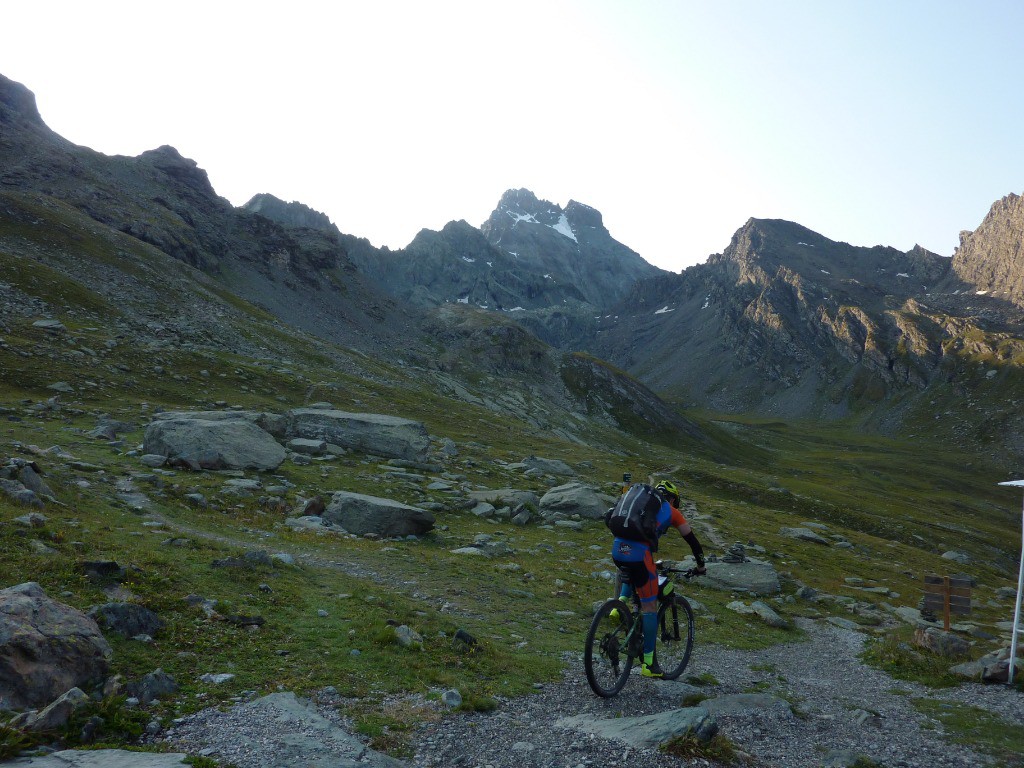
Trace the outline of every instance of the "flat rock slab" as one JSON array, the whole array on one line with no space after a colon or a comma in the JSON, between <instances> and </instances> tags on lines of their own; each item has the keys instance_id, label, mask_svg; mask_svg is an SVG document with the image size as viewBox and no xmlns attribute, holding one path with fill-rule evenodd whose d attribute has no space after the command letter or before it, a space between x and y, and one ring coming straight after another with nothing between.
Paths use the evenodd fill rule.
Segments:
<instances>
[{"instance_id":1,"label":"flat rock slab","mask_svg":"<svg viewBox=\"0 0 1024 768\"><path fill-rule=\"evenodd\" d=\"M319 441L366 453L387 457L421 462L426 460L430 442L426 427L420 422L390 415L347 412L307 408L290 410L286 415L288 437Z\"/></svg>"},{"instance_id":2,"label":"flat rock slab","mask_svg":"<svg viewBox=\"0 0 1024 768\"><path fill-rule=\"evenodd\" d=\"M692 707L672 710L644 717L604 719L597 719L590 714L562 718L555 722L556 727L572 729L610 739L617 739L642 748L655 748L675 737L693 734L701 741L707 742L717 733L718 725L705 707Z\"/></svg>"},{"instance_id":3,"label":"flat rock slab","mask_svg":"<svg viewBox=\"0 0 1024 768\"><path fill-rule=\"evenodd\" d=\"M725 695L702 701L700 705L713 715L722 716L755 713L786 717L793 717L792 704L782 699L767 694L749 693Z\"/></svg>"},{"instance_id":4,"label":"flat rock slab","mask_svg":"<svg viewBox=\"0 0 1024 768\"><path fill-rule=\"evenodd\" d=\"M21 758L10 761L0 762L2 766L16 766L30 768L177 768L187 765L184 761L187 755L180 753L152 753L107 749L102 750L67 750L54 753L43 757Z\"/></svg>"},{"instance_id":5,"label":"flat rock slab","mask_svg":"<svg viewBox=\"0 0 1024 768\"><path fill-rule=\"evenodd\" d=\"M398 768L407 764L370 749L357 738L321 714L314 703L288 691L269 695L234 707L226 712L206 710L190 718L188 722L175 726L166 733L167 740L179 749L184 745L193 752L217 746L214 732L230 730L233 742L240 748L242 754L259 756L259 768ZM224 748L210 756L222 763L232 763L235 756L230 748Z\"/></svg>"}]
</instances>

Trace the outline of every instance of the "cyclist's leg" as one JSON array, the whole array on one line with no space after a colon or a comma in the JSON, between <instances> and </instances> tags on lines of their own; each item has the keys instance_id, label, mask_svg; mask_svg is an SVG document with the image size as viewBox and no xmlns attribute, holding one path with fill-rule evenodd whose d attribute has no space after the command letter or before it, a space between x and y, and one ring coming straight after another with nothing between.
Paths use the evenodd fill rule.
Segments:
<instances>
[{"instance_id":1,"label":"cyclist's leg","mask_svg":"<svg viewBox=\"0 0 1024 768\"><path fill-rule=\"evenodd\" d=\"M647 579L643 586L637 589L641 604L643 616L644 644L643 673L647 676L660 676L660 670L653 669L653 663L657 637L657 599L658 585L657 574L652 555L648 549L644 559L644 565L646 569Z\"/></svg>"}]
</instances>

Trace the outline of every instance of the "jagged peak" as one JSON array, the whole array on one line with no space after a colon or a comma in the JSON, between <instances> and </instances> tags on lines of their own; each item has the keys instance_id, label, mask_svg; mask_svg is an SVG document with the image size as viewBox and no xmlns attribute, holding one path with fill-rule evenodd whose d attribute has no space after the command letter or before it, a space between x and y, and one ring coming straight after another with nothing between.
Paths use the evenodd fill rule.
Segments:
<instances>
[{"instance_id":1,"label":"jagged peak","mask_svg":"<svg viewBox=\"0 0 1024 768\"><path fill-rule=\"evenodd\" d=\"M34 93L22 84L0 75L0 123L11 123L19 118L31 123L43 124L37 105Z\"/></svg>"},{"instance_id":2,"label":"jagged peak","mask_svg":"<svg viewBox=\"0 0 1024 768\"><path fill-rule=\"evenodd\" d=\"M337 227L332 223L327 215L297 201L286 202L269 193L258 193L241 207L245 210L262 215L281 224L330 231L337 231Z\"/></svg>"}]
</instances>

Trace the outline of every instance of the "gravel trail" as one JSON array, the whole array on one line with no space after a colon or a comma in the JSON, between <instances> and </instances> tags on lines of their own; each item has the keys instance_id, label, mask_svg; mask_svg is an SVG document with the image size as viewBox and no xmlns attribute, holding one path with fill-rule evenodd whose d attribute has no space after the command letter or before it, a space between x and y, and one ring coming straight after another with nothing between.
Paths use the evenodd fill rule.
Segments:
<instances>
[{"instance_id":1,"label":"gravel trail","mask_svg":"<svg viewBox=\"0 0 1024 768\"><path fill-rule=\"evenodd\" d=\"M756 690L778 698L773 706L715 714L721 732L756 765L816 768L835 750L860 754L891 768L971 768L996 764L992 757L942 740L942 726L913 707L916 698L980 707L1017 726L1024 721L1024 695L1007 687L970 684L939 691L900 681L861 663L858 658L864 639L862 634L823 623L801 620L808 640L754 651L698 646L687 674L712 675L718 683L700 689L709 699ZM410 739L416 755L405 763L416 767L463 766L467 768L582 768L626 763L635 768L691 766L695 763L559 726L561 718L582 714L597 720L653 714L680 707L681 684L642 679L635 672L620 695L607 701L594 696L586 683L580 659L572 657L561 682L546 685L535 695L500 702L499 709L490 713L451 712L418 727ZM195 751L202 747L230 757L237 768L280 768L264 761L260 750L239 750L239 734L231 732L231 718L195 717L164 734L170 746ZM323 713L337 720L330 695L321 699ZM251 723L249 727L262 727L274 739L275 723ZM778 703L786 699L793 708Z\"/></svg>"}]
</instances>

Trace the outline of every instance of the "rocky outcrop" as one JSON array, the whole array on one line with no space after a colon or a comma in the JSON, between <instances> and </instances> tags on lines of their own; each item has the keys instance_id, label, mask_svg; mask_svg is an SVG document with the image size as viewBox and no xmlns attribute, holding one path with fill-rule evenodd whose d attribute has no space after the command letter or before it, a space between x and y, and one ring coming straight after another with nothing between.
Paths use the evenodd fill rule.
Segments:
<instances>
[{"instance_id":1,"label":"rocky outcrop","mask_svg":"<svg viewBox=\"0 0 1024 768\"><path fill-rule=\"evenodd\" d=\"M995 203L979 227L972 232L965 231L960 233L960 245L953 257L953 270L959 278L978 290L991 292L997 296L1004 297L1019 306L1024 306L1024 197L1011 193Z\"/></svg>"},{"instance_id":2,"label":"rocky outcrop","mask_svg":"<svg viewBox=\"0 0 1024 768\"><path fill-rule=\"evenodd\" d=\"M30 582L0 590L0 710L13 710L47 705L72 688L84 687L101 681L107 672L111 650L95 621L76 609L49 598L38 584Z\"/></svg>"},{"instance_id":3,"label":"rocky outcrop","mask_svg":"<svg viewBox=\"0 0 1024 768\"><path fill-rule=\"evenodd\" d=\"M336 234L340 234L327 215L298 202L294 201L287 203L269 194L257 194L246 203L242 208L287 226L322 230Z\"/></svg>"}]
</instances>

